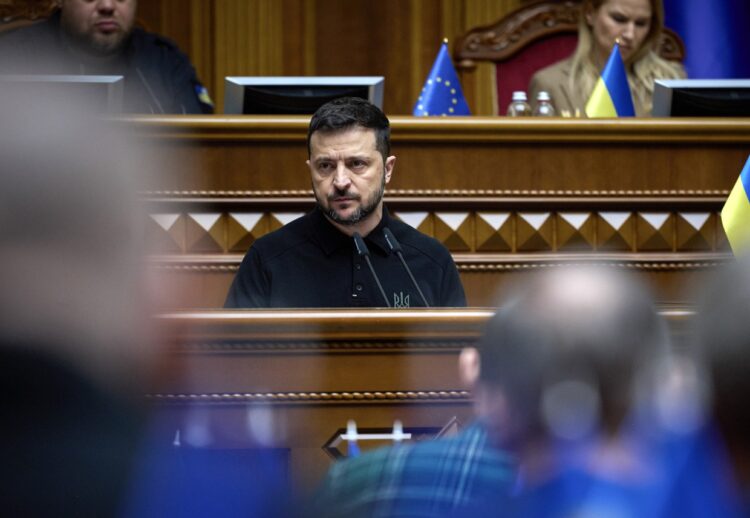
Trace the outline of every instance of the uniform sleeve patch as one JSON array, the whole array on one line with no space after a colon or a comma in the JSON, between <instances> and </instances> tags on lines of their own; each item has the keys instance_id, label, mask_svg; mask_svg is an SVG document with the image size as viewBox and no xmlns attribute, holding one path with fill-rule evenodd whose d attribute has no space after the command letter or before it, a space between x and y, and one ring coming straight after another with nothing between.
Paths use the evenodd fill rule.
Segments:
<instances>
[{"instance_id":1,"label":"uniform sleeve patch","mask_svg":"<svg viewBox=\"0 0 750 518\"><path fill-rule=\"evenodd\" d=\"M209 106L214 107L214 103L210 97L208 91L203 85L197 84L195 86L195 91L198 98L201 102Z\"/></svg>"}]
</instances>

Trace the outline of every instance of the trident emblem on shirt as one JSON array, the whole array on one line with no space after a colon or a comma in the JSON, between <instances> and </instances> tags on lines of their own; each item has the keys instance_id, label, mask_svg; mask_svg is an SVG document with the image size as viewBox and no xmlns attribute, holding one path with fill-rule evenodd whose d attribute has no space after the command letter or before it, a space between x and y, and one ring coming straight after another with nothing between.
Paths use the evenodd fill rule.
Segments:
<instances>
[{"instance_id":1,"label":"trident emblem on shirt","mask_svg":"<svg viewBox=\"0 0 750 518\"><path fill-rule=\"evenodd\" d=\"M402 291L398 293L394 293L394 299L393 308L410 308L410 295L404 295Z\"/></svg>"}]
</instances>

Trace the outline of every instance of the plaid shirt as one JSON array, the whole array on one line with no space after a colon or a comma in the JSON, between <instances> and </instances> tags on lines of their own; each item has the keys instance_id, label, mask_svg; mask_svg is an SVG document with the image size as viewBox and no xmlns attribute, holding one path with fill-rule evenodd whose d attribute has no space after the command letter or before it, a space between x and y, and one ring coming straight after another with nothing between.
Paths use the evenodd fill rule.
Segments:
<instances>
[{"instance_id":1,"label":"plaid shirt","mask_svg":"<svg viewBox=\"0 0 750 518\"><path fill-rule=\"evenodd\" d=\"M384 448L350 459L336 463L329 472L316 502L316 514L331 516L381 517L407 516L411 517L451 515L462 508L471 507L474 503L508 495L515 481L515 464L510 455L487 444L487 433L482 425L475 423L454 437Z\"/></svg>"}]
</instances>

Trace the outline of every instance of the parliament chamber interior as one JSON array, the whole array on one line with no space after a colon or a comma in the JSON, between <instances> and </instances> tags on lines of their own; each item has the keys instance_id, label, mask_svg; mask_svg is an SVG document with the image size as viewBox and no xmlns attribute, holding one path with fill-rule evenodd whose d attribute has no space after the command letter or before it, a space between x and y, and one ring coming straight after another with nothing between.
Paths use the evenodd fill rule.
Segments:
<instances>
[{"instance_id":1,"label":"parliament chamber interior","mask_svg":"<svg viewBox=\"0 0 750 518\"><path fill-rule=\"evenodd\" d=\"M721 214L750 151L750 119L739 117L505 117L511 92L527 85L532 73L543 66L526 52L564 33L557 55L540 58L550 63L568 55L574 48L582 1L490 0L140 0L135 26L168 38L187 56L213 104L214 114L109 113L103 118L133 145L122 154L127 167L138 171L136 191L146 274L157 292L143 328L157 328L148 379L136 387L138 405L148 416L137 441L181 458L158 458L164 470L175 468L191 490L158 484L175 473L138 464L132 471L141 481L127 484L123 515L244 515L235 508L212 507L228 493L252 515L265 515L262 489L236 499L236 486L270 483L279 474L283 495L314 494L335 462L390 443L401 427L414 444L460 433L474 420L474 394L458 371L459 356L484 336L503 295L542 273L592 266L633 276L648 287L673 349L682 353L693 342L697 289L735 261ZM280 229L317 207L307 169L310 114L224 114L227 77L383 76L382 107L390 122L392 154L398 158L383 198L391 217L434 239L450 252L465 292L467 307L223 309L227 294L246 254L258 239ZM411 115L444 37L447 41L471 115L440 117ZM46 19L58 6L48 0L0 0L0 53L4 33ZM129 242L126 228L107 227L78 245L84 271L110 247ZM179 500L192 490L204 498L192 509L148 507L153 492ZM665 54L682 59L692 50L671 30L661 44ZM514 83L503 82L509 66L535 66ZM99 180L84 179L77 196L83 199ZM44 366L31 366L31 376L45 377ZM55 150L54 138L33 144ZM97 361L81 357L87 371ZM3 344L14 340L12 324ZM38 324L50 315L40 310ZM93 225L100 216L87 214Z\"/></svg>"}]
</instances>

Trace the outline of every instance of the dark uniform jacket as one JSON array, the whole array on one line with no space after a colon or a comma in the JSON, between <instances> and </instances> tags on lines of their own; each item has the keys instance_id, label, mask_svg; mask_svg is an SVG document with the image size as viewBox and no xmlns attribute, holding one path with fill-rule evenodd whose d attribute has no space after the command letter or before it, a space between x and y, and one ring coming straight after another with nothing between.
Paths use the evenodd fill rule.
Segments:
<instances>
[{"instance_id":1,"label":"dark uniform jacket","mask_svg":"<svg viewBox=\"0 0 750 518\"><path fill-rule=\"evenodd\" d=\"M194 69L186 56L169 39L135 28L118 56L104 62L86 59L73 52L62 36L60 26L60 14L58 10L48 19L0 36L0 74L55 74L124 75L124 90L123 111L127 113L154 113L189 114L212 113L213 106L204 87L200 83Z\"/></svg>"},{"instance_id":2,"label":"dark uniform jacket","mask_svg":"<svg viewBox=\"0 0 750 518\"><path fill-rule=\"evenodd\" d=\"M255 308L366 307L387 307L365 261L358 255L352 238L342 233L328 221L322 211L317 208L312 212L257 240L247 253L233 282L225 304L226 308ZM466 305L465 295L456 267L448 250L436 240L421 233L404 223L391 218L384 206L382 219L378 225L365 239L374 268L383 286L391 307L424 307L422 300L397 256L389 251L382 229L388 226L402 246L404 256L430 306L445 307L461 307Z\"/></svg>"}]
</instances>

